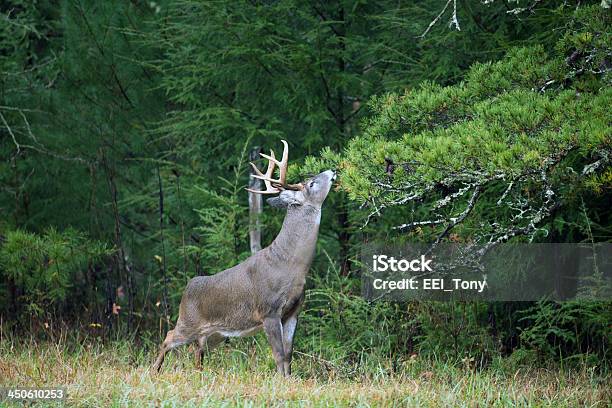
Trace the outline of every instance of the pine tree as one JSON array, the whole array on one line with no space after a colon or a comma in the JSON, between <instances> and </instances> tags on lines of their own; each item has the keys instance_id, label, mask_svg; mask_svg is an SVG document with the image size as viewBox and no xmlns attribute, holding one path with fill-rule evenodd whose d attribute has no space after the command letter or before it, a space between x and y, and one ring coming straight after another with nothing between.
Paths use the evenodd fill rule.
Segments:
<instances>
[{"instance_id":1,"label":"pine tree","mask_svg":"<svg viewBox=\"0 0 612 408\"><path fill-rule=\"evenodd\" d=\"M610 220L606 205L610 192L611 132L608 109L610 98L610 16L604 9L594 6L578 10L554 49L548 52L540 46L513 48L500 62L475 64L460 84L444 87L429 82L404 93L389 93L373 99L371 106L374 115L363 123L363 134L351 140L341 156L326 150L322 160L311 160L302 171L312 171L321 166L336 165L342 169L341 183L350 198L370 208L366 222L378 217L391 222L392 228L416 239L455 239L491 245L517 237L540 240L556 229L563 228L561 239L580 239L568 220L575 220L582 203L586 203L588 217L599 220ZM598 229L595 239L605 239L606 229Z\"/></svg>"}]
</instances>

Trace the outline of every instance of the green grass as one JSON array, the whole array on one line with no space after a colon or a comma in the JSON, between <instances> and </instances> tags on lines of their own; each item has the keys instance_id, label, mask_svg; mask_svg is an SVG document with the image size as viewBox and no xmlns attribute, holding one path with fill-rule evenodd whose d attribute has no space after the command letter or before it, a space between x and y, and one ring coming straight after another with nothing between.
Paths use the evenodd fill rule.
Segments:
<instances>
[{"instance_id":1,"label":"green grass","mask_svg":"<svg viewBox=\"0 0 612 408\"><path fill-rule=\"evenodd\" d=\"M569 370L558 367L532 368L500 360L483 370L476 370L467 363L448 364L414 356L393 363L385 359L368 358L366 353L358 362L325 359L297 352L294 363L294 376L289 379L280 378L273 372L273 362L264 337L260 335L250 339L238 339L215 350L208 356L202 371L195 370L192 350L187 346L169 355L159 376L150 376L149 365L154 357L153 347L137 346L124 340L105 344L89 340L82 342L59 340L51 342L0 340L0 386L42 387L63 386L69 395L65 405L86 407L161 406L387 406L607 406L612 397L610 378L597 373L594 368L585 366Z\"/></svg>"}]
</instances>

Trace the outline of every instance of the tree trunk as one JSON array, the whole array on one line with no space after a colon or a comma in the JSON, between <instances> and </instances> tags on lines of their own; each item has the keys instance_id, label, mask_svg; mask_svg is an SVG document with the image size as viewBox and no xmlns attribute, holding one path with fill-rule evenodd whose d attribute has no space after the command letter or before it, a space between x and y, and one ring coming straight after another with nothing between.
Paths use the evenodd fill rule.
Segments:
<instances>
[{"instance_id":1,"label":"tree trunk","mask_svg":"<svg viewBox=\"0 0 612 408\"><path fill-rule=\"evenodd\" d=\"M106 172L114 221L114 236L115 244L117 248L117 252L114 257L115 261L115 267L118 273L118 284L117 288L125 282L131 285L131 277L126 265L126 252L123 243L119 209L118 208L118 190L115 178L115 170L108 161L105 152L102 152L102 161ZM128 292L128 301L127 326L128 332L131 328L131 324L133 311L133 305L130 293ZM115 301L119 300L115 296Z\"/></svg>"},{"instance_id":2,"label":"tree trunk","mask_svg":"<svg viewBox=\"0 0 612 408\"><path fill-rule=\"evenodd\" d=\"M166 259L164 233L164 197L162 180L159 166L157 166L157 173L159 193L159 226L161 250L161 261L159 261L163 283L163 305L164 321L166 326L164 330L169 330L170 322L170 312L168 300L169 299L168 292L168 283Z\"/></svg>"},{"instance_id":3,"label":"tree trunk","mask_svg":"<svg viewBox=\"0 0 612 408\"><path fill-rule=\"evenodd\" d=\"M261 223L261 216L263 209L263 200L261 195L249 192L248 200L249 204L249 236L251 253L253 254L261 250L261 236L262 232ZM250 176L248 185L250 189L261 190L262 186L261 180ZM262 147L256 146L249 152L249 160L254 163L258 158ZM250 174L254 174L253 168L251 169Z\"/></svg>"}]
</instances>

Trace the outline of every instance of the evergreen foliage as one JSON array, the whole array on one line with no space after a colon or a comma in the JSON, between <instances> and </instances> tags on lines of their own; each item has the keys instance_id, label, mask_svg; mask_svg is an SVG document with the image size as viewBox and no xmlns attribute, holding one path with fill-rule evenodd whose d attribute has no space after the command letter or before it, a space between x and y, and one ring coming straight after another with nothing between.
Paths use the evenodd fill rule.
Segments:
<instances>
[{"instance_id":1,"label":"evergreen foliage","mask_svg":"<svg viewBox=\"0 0 612 408\"><path fill-rule=\"evenodd\" d=\"M552 357L594 352L607 356L610 338L602 335L610 320L604 317L611 306L541 306L459 305L369 303L360 297L356 255L365 240L425 241L430 239L493 242L516 236L551 242L609 241L612 231L610 210L610 14L598 2L508 1L458 2L456 13L447 8L438 22L430 26L449 1L339 1L313 2L194 1L6 0L0 6L0 313L14 330L24 330L29 315L102 325L101 333L156 331L176 315L184 284L194 275L213 274L248 257L247 156L252 147L275 148L282 137L290 142L293 180L330 168L340 170L340 185L326 204L301 332L303 349L324 355L327 351L357 363L375 345L380 359L414 354L458 356L488 364L499 351L511 353L519 344ZM263 245L274 238L284 214L265 208ZM493 314L506 327L492 334L485 316ZM578 318L571 321L549 319L550 310ZM449 14L459 23L448 28ZM575 342L567 336L576 328Z\"/></svg>"},{"instance_id":2,"label":"evergreen foliage","mask_svg":"<svg viewBox=\"0 0 612 408\"><path fill-rule=\"evenodd\" d=\"M37 235L20 230L10 231L4 236L0 252L0 302L12 309L12 316L19 320L36 317L48 318L55 312L62 311L67 313L66 306L72 308L71 312L80 313L80 308L95 303L96 299L89 299L80 295L92 282L87 281L92 277L87 273L106 256L112 252L107 246L99 242L91 241L75 230L67 230L61 233L53 229L49 229L43 235Z\"/></svg>"},{"instance_id":3,"label":"evergreen foliage","mask_svg":"<svg viewBox=\"0 0 612 408\"><path fill-rule=\"evenodd\" d=\"M589 13L579 13L573 26L584 25L581 31L569 31L559 43L555 54L550 58L541 46L513 49L499 62L474 65L460 84L444 88L430 82L403 94L391 93L372 99L373 116L364 122L364 134L353 139L340 156L328 151L322 157L342 168L341 183L351 198L372 208L368 218L378 216L387 208L401 207L406 218L396 229L420 236L433 236L437 241L455 232L455 239L497 244L519 235L542 239L550 228L544 226L554 211L557 218L577 213L577 197L587 197L589 216L607 217L607 210L598 206L610 196L610 153L612 145L608 105L612 95L609 88L610 73L605 61L610 52L609 15L592 7ZM325 163L314 161L306 171ZM418 209L410 204L418 203Z\"/></svg>"},{"instance_id":4,"label":"evergreen foliage","mask_svg":"<svg viewBox=\"0 0 612 408\"><path fill-rule=\"evenodd\" d=\"M351 140L341 154L325 148L319 158L309 158L299 171L309 174L331 166L341 169L340 183L351 199L367 209L360 221L369 241L378 239L435 242L444 240L489 246L519 237L537 242L597 242L610 240L610 162L612 150L610 119L610 14L596 7L580 9L568 24L556 47L548 51L539 45L512 49L499 62L475 64L460 84L445 87L429 82L403 93L390 93L371 99L372 116L363 121L363 134ZM439 305L417 316L415 330L422 352L463 355L482 363L511 344L510 351L519 345L541 351L545 356L566 357L574 354L593 353L608 360L610 339L602 335L610 325L610 302L575 302L567 305L551 303L544 307L530 309L524 305L500 310L476 304L467 308ZM490 320L504 322L496 331ZM531 316L520 321L521 313Z\"/></svg>"},{"instance_id":5,"label":"evergreen foliage","mask_svg":"<svg viewBox=\"0 0 612 408\"><path fill-rule=\"evenodd\" d=\"M610 362L610 347L611 335L608 329L610 322L610 304L605 302L573 302L557 303L542 301L522 312L522 323L528 322L520 335L521 340L525 348L536 350L543 357L565 357L569 359L587 359L590 365L606 369Z\"/></svg>"}]
</instances>

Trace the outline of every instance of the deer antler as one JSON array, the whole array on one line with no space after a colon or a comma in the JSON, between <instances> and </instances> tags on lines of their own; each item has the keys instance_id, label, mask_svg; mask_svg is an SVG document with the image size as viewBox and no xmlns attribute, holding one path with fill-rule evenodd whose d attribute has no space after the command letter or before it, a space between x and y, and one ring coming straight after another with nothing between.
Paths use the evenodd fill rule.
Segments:
<instances>
[{"instance_id":1,"label":"deer antler","mask_svg":"<svg viewBox=\"0 0 612 408\"><path fill-rule=\"evenodd\" d=\"M286 178L288 162L288 145L285 140L281 140L284 147L282 157L280 161L277 160L272 149L270 155L260 153L260 155L268 160L268 165L265 175L260 171L254 163L250 163L256 174L252 174L251 177L257 178L263 180L267 189L262 191L247 189L247 190L253 193L262 194L275 194L280 192L283 190L303 190L304 186L301 184L286 184ZM275 165L278 165L279 169L279 178L277 179L272 178L273 172Z\"/></svg>"}]
</instances>

